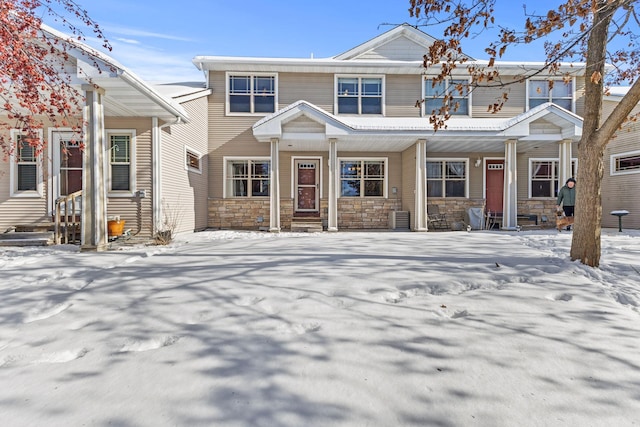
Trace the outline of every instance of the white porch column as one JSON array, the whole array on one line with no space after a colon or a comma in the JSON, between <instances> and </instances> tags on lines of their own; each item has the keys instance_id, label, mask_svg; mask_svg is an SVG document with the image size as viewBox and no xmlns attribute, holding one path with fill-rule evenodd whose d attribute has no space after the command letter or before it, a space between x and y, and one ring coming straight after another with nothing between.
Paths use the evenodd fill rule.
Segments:
<instances>
[{"instance_id":1,"label":"white porch column","mask_svg":"<svg viewBox=\"0 0 640 427\"><path fill-rule=\"evenodd\" d=\"M280 197L279 174L279 138L271 138L271 151L270 182L270 225L269 232L280 232L281 229L280 224Z\"/></svg>"},{"instance_id":2,"label":"white porch column","mask_svg":"<svg viewBox=\"0 0 640 427\"><path fill-rule=\"evenodd\" d=\"M415 194L414 231L427 231L427 225L426 204L427 200L426 175L426 139L421 139L416 142L416 171Z\"/></svg>"},{"instance_id":3,"label":"white porch column","mask_svg":"<svg viewBox=\"0 0 640 427\"><path fill-rule=\"evenodd\" d=\"M505 162L504 185L503 210L503 218L502 229L516 229L517 223L517 141L513 139L505 141Z\"/></svg>"},{"instance_id":4,"label":"white porch column","mask_svg":"<svg viewBox=\"0 0 640 427\"><path fill-rule=\"evenodd\" d=\"M559 142L559 165L558 169L559 177L558 176L560 187L561 187L566 183L567 179L571 178L572 176L571 160L572 156L572 140L566 139Z\"/></svg>"},{"instance_id":5,"label":"white porch column","mask_svg":"<svg viewBox=\"0 0 640 427\"><path fill-rule=\"evenodd\" d=\"M107 211L106 200L107 202L105 163L107 159L106 152L104 121L104 114L102 102L103 91L90 86L84 87L86 101L83 110L84 129L83 127L84 142L82 178L83 182L83 194L81 216L81 251L98 251L105 250L107 246L107 226L106 221Z\"/></svg>"},{"instance_id":6,"label":"white porch column","mask_svg":"<svg viewBox=\"0 0 640 427\"><path fill-rule=\"evenodd\" d=\"M339 170L337 156L337 141L334 137L329 140L329 161L328 166L329 170L328 208L328 226L327 231L338 231L338 198L337 196L338 192L337 187Z\"/></svg>"}]
</instances>

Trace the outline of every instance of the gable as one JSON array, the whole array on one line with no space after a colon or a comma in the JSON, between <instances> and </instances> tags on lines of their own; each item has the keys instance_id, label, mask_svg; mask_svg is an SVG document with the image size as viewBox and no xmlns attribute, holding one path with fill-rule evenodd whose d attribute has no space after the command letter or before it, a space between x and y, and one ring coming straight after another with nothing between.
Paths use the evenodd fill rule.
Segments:
<instances>
[{"instance_id":1,"label":"gable","mask_svg":"<svg viewBox=\"0 0 640 427\"><path fill-rule=\"evenodd\" d=\"M410 61L416 61L421 60L427 47L405 37L399 37L384 44L368 51L355 58L357 60L387 60Z\"/></svg>"},{"instance_id":2,"label":"gable","mask_svg":"<svg viewBox=\"0 0 640 427\"><path fill-rule=\"evenodd\" d=\"M288 122L282 126L283 132L292 133L325 133L325 125L314 120L304 114Z\"/></svg>"}]
</instances>

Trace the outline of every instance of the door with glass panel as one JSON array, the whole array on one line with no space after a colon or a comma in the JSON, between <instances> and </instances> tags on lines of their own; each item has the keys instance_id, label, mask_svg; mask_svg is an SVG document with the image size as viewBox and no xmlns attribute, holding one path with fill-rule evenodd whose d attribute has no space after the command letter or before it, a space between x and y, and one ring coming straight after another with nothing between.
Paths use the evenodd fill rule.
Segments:
<instances>
[{"instance_id":1,"label":"door with glass panel","mask_svg":"<svg viewBox=\"0 0 640 427\"><path fill-rule=\"evenodd\" d=\"M295 211L308 213L319 212L319 160L315 159L299 159L295 161Z\"/></svg>"},{"instance_id":2,"label":"door with glass panel","mask_svg":"<svg viewBox=\"0 0 640 427\"><path fill-rule=\"evenodd\" d=\"M53 189L56 197L65 196L78 191L82 190L82 141L78 135L71 132L53 132L54 162L54 175L57 188Z\"/></svg>"}]
</instances>

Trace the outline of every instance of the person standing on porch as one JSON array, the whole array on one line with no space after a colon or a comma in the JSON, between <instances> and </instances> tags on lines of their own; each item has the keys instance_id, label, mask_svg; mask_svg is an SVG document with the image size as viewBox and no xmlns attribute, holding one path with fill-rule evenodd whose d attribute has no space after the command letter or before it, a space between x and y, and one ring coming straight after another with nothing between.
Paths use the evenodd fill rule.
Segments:
<instances>
[{"instance_id":1,"label":"person standing on porch","mask_svg":"<svg viewBox=\"0 0 640 427\"><path fill-rule=\"evenodd\" d=\"M559 210L561 206L564 212L567 217L574 216L575 194L575 188L576 180L573 178L569 178L564 186L560 189L558 193L556 209Z\"/></svg>"}]
</instances>

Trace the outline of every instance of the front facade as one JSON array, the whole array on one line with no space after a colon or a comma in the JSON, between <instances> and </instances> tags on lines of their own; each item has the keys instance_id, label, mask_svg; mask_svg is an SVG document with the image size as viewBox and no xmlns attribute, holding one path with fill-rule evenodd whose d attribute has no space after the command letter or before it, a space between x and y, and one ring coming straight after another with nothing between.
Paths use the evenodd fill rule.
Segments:
<instances>
[{"instance_id":1,"label":"front facade","mask_svg":"<svg viewBox=\"0 0 640 427\"><path fill-rule=\"evenodd\" d=\"M456 82L465 80L464 69L459 76L434 87L419 58L434 39L413 27L402 25L341 55L326 59L196 57L192 62L206 73L207 85L213 92L209 99L209 227L277 230L290 229L297 219L317 218L327 230L386 229L398 213L408 214L410 229L420 231L430 229L427 206L435 205L450 218L452 224L464 221L468 208L482 207L496 216L500 227L514 230L525 217L550 218L555 210L555 195L561 182L575 175L577 164L574 154L580 138L584 75L580 70L568 84L559 80L550 91L546 76L509 86L509 101L497 115L486 111L497 95L492 89L480 88L463 96L454 92ZM440 106L445 93L452 93L460 106L445 128L434 132L428 117L433 109ZM502 80L515 79L522 71L523 63L499 63Z\"/></svg>"}]
</instances>

